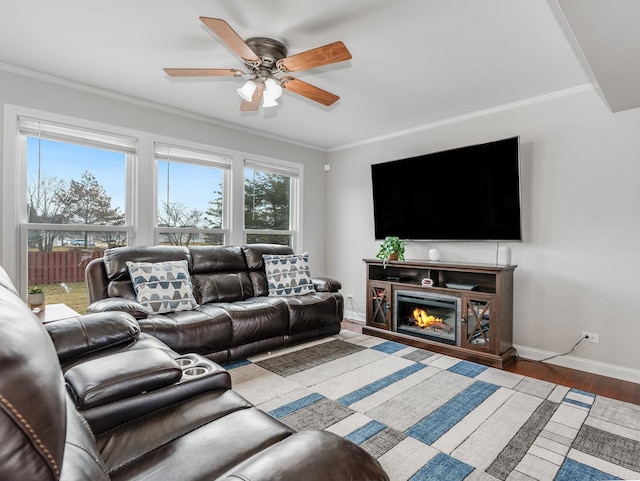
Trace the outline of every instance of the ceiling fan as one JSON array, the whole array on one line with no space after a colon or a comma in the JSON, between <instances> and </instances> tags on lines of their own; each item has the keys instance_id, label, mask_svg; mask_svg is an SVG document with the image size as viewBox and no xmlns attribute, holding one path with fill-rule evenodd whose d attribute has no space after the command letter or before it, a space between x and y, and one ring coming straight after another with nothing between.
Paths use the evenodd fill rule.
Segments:
<instances>
[{"instance_id":1,"label":"ceiling fan","mask_svg":"<svg viewBox=\"0 0 640 481\"><path fill-rule=\"evenodd\" d=\"M200 17L201 21L235 53L241 58L249 71L234 69L184 68L164 68L165 72L172 77L226 76L237 77L249 77L248 81L236 91L243 100L240 111L256 111L262 103L263 107L277 106L277 100L285 89L327 106L332 105L340 98L336 95L286 74L318 67L351 59L351 54L343 43L339 41L287 57L287 47L281 42L267 37L254 37L244 40L223 20L216 18Z\"/></svg>"}]
</instances>

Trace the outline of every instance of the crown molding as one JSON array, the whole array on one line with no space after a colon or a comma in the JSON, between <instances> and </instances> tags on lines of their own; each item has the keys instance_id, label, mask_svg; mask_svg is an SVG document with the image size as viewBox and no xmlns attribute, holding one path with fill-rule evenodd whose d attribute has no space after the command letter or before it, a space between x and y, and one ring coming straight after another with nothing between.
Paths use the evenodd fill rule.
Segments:
<instances>
[{"instance_id":1,"label":"crown molding","mask_svg":"<svg viewBox=\"0 0 640 481\"><path fill-rule=\"evenodd\" d=\"M600 87L595 83L589 83L574 87L507 104L446 119L387 134L382 135L332 148L326 150L327 153L336 152L400 137L457 123L488 116L507 111L518 109L524 107L590 91L596 90Z\"/></svg>"},{"instance_id":2,"label":"crown molding","mask_svg":"<svg viewBox=\"0 0 640 481\"><path fill-rule=\"evenodd\" d=\"M243 132L249 134L317 151L326 152L324 148L285 137L267 133L262 131L245 127L229 122L224 122L214 118L161 104L125 95L73 81L7 64L0 63L0 70L9 73L83 92L107 98L129 104L206 123Z\"/></svg>"},{"instance_id":3,"label":"crown molding","mask_svg":"<svg viewBox=\"0 0 640 481\"><path fill-rule=\"evenodd\" d=\"M218 126L309 149L326 153L331 153L371 144L449 125L491 115L590 91L599 90L597 83L593 82L511 103L418 126L330 148L325 148L312 144L301 142L287 137L267 133L259 130L247 128L230 122L224 122L211 117L152 102L42 73L7 64L0 63L0 70L10 73L100 96L130 104Z\"/></svg>"}]
</instances>

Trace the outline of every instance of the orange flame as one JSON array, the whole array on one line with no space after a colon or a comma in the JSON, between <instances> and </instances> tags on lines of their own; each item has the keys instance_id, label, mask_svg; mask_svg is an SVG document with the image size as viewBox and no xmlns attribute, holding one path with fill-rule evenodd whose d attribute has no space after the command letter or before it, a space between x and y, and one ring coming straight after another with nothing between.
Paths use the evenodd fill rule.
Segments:
<instances>
[{"instance_id":1,"label":"orange flame","mask_svg":"<svg viewBox=\"0 0 640 481\"><path fill-rule=\"evenodd\" d=\"M415 308L413 311L413 317L419 327L427 327L433 324L439 323L443 323L443 319L434 317L435 316L430 315L424 310L420 308Z\"/></svg>"}]
</instances>

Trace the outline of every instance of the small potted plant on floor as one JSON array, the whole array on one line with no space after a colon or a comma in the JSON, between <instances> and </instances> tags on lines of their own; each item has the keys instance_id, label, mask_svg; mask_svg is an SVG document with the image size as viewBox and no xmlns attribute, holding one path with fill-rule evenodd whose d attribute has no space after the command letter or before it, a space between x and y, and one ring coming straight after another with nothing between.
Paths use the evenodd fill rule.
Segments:
<instances>
[{"instance_id":1,"label":"small potted plant on floor","mask_svg":"<svg viewBox=\"0 0 640 481\"><path fill-rule=\"evenodd\" d=\"M387 236L382 243L379 251L376 255L377 258L383 261L383 266L386 267L387 262L390 260L404 260L405 246L406 241L402 240L395 236Z\"/></svg>"},{"instance_id":2,"label":"small potted plant on floor","mask_svg":"<svg viewBox=\"0 0 640 481\"><path fill-rule=\"evenodd\" d=\"M28 292L27 298L27 302L29 306L32 310L36 308L43 309L45 304L45 295L44 291L41 287L35 286L30 288Z\"/></svg>"}]
</instances>

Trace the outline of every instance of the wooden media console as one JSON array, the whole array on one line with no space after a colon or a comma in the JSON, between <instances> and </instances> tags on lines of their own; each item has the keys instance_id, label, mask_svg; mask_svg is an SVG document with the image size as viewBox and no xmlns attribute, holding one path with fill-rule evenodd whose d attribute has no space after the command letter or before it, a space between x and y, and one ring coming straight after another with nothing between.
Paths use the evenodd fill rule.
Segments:
<instances>
[{"instance_id":1,"label":"wooden media console","mask_svg":"<svg viewBox=\"0 0 640 481\"><path fill-rule=\"evenodd\" d=\"M516 266L421 261L417 260L383 262L376 259L364 259L367 270L367 302L366 323L363 333L396 341L430 351L446 354L503 369L516 358L516 353L512 345L513 329L513 274Z\"/></svg>"}]
</instances>

